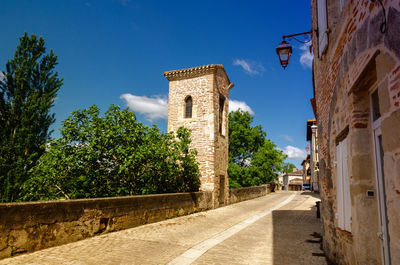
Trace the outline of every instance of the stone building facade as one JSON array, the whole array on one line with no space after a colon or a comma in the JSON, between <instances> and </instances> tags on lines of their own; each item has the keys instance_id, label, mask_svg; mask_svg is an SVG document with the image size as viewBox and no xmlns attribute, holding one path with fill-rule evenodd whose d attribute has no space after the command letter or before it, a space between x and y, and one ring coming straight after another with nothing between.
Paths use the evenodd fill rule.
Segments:
<instances>
[{"instance_id":1,"label":"stone building facade","mask_svg":"<svg viewBox=\"0 0 400 265\"><path fill-rule=\"evenodd\" d=\"M315 192L319 192L319 171L318 164L319 166L318 151L318 143L317 145L318 139L317 141L318 134L316 123L316 119L309 119L311 120L307 120L306 131L306 139L310 144L310 156L309 160L310 166L310 175L311 173L310 182L310 190L314 191Z\"/></svg>"},{"instance_id":2,"label":"stone building facade","mask_svg":"<svg viewBox=\"0 0 400 265\"><path fill-rule=\"evenodd\" d=\"M400 264L400 0L383 0L384 10L378 1L364 0L311 0L314 62L313 74L317 117L319 153L320 189L322 204L323 230L323 247L329 258L339 264Z\"/></svg>"},{"instance_id":3,"label":"stone building facade","mask_svg":"<svg viewBox=\"0 0 400 265\"><path fill-rule=\"evenodd\" d=\"M303 160L301 164L303 167L303 184L307 184L309 188L310 187L311 177L310 157L309 153L306 158L306 159Z\"/></svg>"},{"instance_id":4,"label":"stone building facade","mask_svg":"<svg viewBox=\"0 0 400 265\"><path fill-rule=\"evenodd\" d=\"M290 191L298 190L302 190L303 178L303 170L298 170L295 168L294 167L294 171L289 173L285 173L283 176L283 185L282 189L285 190L292 190Z\"/></svg>"},{"instance_id":5,"label":"stone building facade","mask_svg":"<svg viewBox=\"0 0 400 265\"><path fill-rule=\"evenodd\" d=\"M213 192L215 207L228 203L229 188L227 171L228 165L228 111L229 91L233 86L228 77L222 65L216 65L212 64L203 66L186 69L165 72L164 75L169 81L168 131L176 131L181 125L191 130L191 147L198 151L197 160L200 164L201 184L200 190Z\"/></svg>"}]
</instances>

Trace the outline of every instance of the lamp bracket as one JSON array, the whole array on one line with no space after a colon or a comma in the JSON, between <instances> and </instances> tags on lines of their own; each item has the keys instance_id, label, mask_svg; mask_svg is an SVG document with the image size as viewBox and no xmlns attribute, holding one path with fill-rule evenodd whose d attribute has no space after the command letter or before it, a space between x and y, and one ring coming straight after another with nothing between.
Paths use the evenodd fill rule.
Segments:
<instances>
[{"instance_id":1,"label":"lamp bracket","mask_svg":"<svg viewBox=\"0 0 400 265\"><path fill-rule=\"evenodd\" d=\"M386 12L385 8L381 0L371 0L372 3L376 3L378 1L382 8L383 12L383 20L380 26L380 30L382 34L386 33L387 29Z\"/></svg>"},{"instance_id":2,"label":"lamp bracket","mask_svg":"<svg viewBox=\"0 0 400 265\"><path fill-rule=\"evenodd\" d=\"M311 41L312 35L312 31L307 32L299 33L288 35L283 35L282 37L284 41L288 41L295 40L300 43L305 44L309 43ZM304 38L304 41L300 40L296 37L301 36Z\"/></svg>"}]
</instances>

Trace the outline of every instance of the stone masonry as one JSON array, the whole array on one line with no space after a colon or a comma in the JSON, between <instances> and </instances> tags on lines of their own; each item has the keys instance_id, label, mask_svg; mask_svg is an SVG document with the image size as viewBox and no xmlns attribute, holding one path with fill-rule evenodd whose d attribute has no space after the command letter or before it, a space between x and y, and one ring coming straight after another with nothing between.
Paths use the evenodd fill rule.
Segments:
<instances>
[{"instance_id":1,"label":"stone masonry","mask_svg":"<svg viewBox=\"0 0 400 265\"><path fill-rule=\"evenodd\" d=\"M167 219L178 216L196 212L213 209L212 192L194 192L192 193L182 193L147 195L85 199L30 202L12 203L0 203L0 259L23 253L35 251L76 241L102 234L130 228ZM245 193L245 198L254 198L253 193Z\"/></svg>"},{"instance_id":2,"label":"stone masonry","mask_svg":"<svg viewBox=\"0 0 400 265\"><path fill-rule=\"evenodd\" d=\"M320 0L311 0L314 58L314 79L318 129L320 181L324 235L324 248L330 259L339 264L383 264L382 243L377 235L380 231L378 199L377 168L375 164L374 148L371 107L372 103L371 94L376 90L379 95L380 126L382 143L384 186L386 191L385 206L387 210L387 219L391 264L400 264L400 51L400 2L396 0L383 0L386 12L387 32L382 34L380 27L385 18L383 10L377 0L374 4L371 0L343 1L343 7L338 0L327 0L328 44L326 49L322 54L318 54L318 34L314 34L318 27L317 6ZM337 159L336 146L346 137L348 158L347 163L350 182L351 212L351 232L338 228L337 169ZM375 195L367 196L367 191L373 191Z\"/></svg>"},{"instance_id":3,"label":"stone masonry","mask_svg":"<svg viewBox=\"0 0 400 265\"><path fill-rule=\"evenodd\" d=\"M191 130L192 147L198 151L197 160L200 164L201 184L200 191L213 191L215 206L226 204L228 203L228 177L227 173L228 161L228 109L229 91L233 86L228 77L222 65L216 65L212 64L193 68L165 72L164 75L169 81L168 131L176 131L179 127L183 126ZM190 96L192 99L192 118L185 118L185 100Z\"/></svg>"}]
</instances>

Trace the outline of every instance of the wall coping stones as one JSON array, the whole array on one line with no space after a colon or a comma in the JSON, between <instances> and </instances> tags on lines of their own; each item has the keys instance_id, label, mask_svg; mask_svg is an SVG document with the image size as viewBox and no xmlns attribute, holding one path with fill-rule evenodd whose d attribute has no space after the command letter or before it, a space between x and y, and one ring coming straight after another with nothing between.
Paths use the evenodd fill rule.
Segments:
<instances>
[{"instance_id":1,"label":"wall coping stones","mask_svg":"<svg viewBox=\"0 0 400 265\"><path fill-rule=\"evenodd\" d=\"M169 71L164 72L164 76L170 81L174 81L183 79L192 78L209 74L214 73L219 69L221 69L224 73L229 82L230 83L229 79L224 68L222 64L208 64L210 65L206 65L195 67L184 69L175 70Z\"/></svg>"}]
</instances>

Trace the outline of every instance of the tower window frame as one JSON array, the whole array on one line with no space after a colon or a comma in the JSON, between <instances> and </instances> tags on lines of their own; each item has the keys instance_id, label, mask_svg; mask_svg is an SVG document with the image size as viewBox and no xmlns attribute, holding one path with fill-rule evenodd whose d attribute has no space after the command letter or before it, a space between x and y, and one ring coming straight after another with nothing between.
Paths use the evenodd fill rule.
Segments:
<instances>
[{"instance_id":1,"label":"tower window frame","mask_svg":"<svg viewBox=\"0 0 400 265\"><path fill-rule=\"evenodd\" d=\"M225 97L221 94L220 93L219 100L219 131L220 135L224 136L223 124L224 118L224 113Z\"/></svg>"},{"instance_id":2,"label":"tower window frame","mask_svg":"<svg viewBox=\"0 0 400 265\"><path fill-rule=\"evenodd\" d=\"M193 108L193 100L191 96L190 95L185 98L185 107L184 118L192 118L193 110L192 112Z\"/></svg>"},{"instance_id":3,"label":"tower window frame","mask_svg":"<svg viewBox=\"0 0 400 265\"><path fill-rule=\"evenodd\" d=\"M372 121L374 122L378 120L381 116L380 109L379 98L378 89L375 89L371 94L372 117Z\"/></svg>"}]
</instances>

